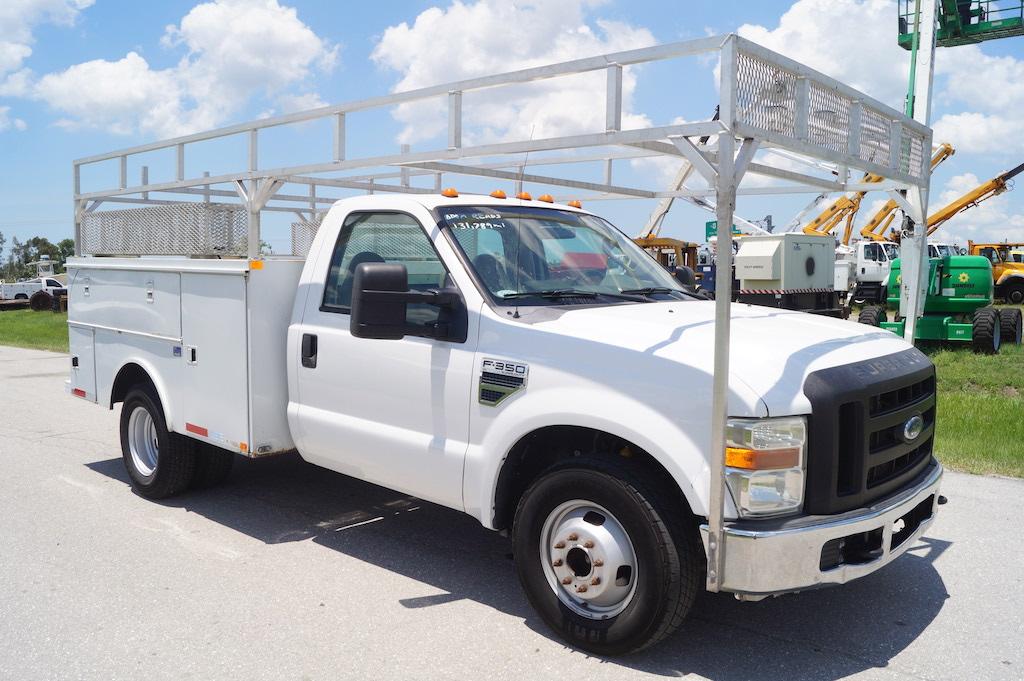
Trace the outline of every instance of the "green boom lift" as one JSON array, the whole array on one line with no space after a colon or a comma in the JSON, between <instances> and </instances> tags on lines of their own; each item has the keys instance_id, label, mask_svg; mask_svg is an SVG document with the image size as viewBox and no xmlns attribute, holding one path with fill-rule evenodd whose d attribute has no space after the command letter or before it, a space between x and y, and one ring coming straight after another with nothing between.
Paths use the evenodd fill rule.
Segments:
<instances>
[{"instance_id":1,"label":"green boom lift","mask_svg":"<svg viewBox=\"0 0 1024 681\"><path fill-rule=\"evenodd\" d=\"M1024 0L939 0L937 10L936 46L947 47L977 43L988 40L1024 35ZM899 45L909 51L913 48L916 14L915 0L899 0Z\"/></svg>"},{"instance_id":2,"label":"green boom lift","mask_svg":"<svg viewBox=\"0 0 1024 681\"><path fill-rule=\"evenodd\" d=\"M1021 343L1022 333L1022 319L1020 308L992 308L993 298L992 263L985 256L957 256L930 259L928 284L924 307L925 313L918 321L915 331L915 340L970 342L977 352L996 353L1002 344ZM857 321L892 331L902 336L905 329L905 321L898 316L894 322L888 322L884 306L869 306L861 310ZM887 293L887 304L898 310L901 278L901 262L898 258L891 265Z\"/></svg>"},{"instance_id":3,"label":"green boom lift","mask_svg":"<svg viewBox=\"0 0 1024 681\"><path fill-rule=\"evenodd\" d=\"M1019 308L993 308L992 264L986 257L966 255L930 259L924 313L914 326L914 340L967 341L979 352L996 353L1002 343L1022 343L1022 316ZM899 0L899 44L916 55L919 45L920 14L922 2L936 2L935 45L954 46L981 42L986 40L1024 35L1024 0ZM906 330L906 320L897 315L895 321L889 322L885 306L869 306L861 310L857 321L892 331L902 336ZM896 309L900 308L901 258L891 264L886 303ZM915 70L916 61L912 55L906 114L914 115Z\"/></svg>"}]
</instances>

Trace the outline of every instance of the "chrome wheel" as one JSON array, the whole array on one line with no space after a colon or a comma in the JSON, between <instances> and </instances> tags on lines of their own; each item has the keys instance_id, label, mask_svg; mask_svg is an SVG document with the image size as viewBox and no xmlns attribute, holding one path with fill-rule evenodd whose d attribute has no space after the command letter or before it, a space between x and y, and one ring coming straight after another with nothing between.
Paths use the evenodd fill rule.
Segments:
<instances>
[{"instance_id":1,"label":"chrome wheel","mask_svg":"<svg viewBox=\"0 0 1024 681\"><path fill-rule=\"evenodd\" d=\"M151 478L156 470L159 454L159 448L156 424L148 410L141 406L137 406L130 414L128 428L128 443L133 464L140 475L145 478Z\"/></svg>"},{"instance_id":2,"label":"chrome wheel","mask_svg":"<svg viewBox=\"0 0 1024 681\"><path fill-rule=\"evenodd\" d=\"M636 591L637 561L632 542L619 521L604 508L588 501L572 500L559 505L548 516L543 526L540 541L540 555L547 581L562 603L581 616L598 620L616 616L628 606Z\"/></svg>"}]
</instances>

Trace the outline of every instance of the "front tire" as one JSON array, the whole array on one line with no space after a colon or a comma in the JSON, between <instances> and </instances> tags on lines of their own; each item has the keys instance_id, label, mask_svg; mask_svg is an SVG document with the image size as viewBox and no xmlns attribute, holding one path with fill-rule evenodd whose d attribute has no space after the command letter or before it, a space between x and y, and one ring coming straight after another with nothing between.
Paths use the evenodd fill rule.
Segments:
<instances>
[{"instance_id":1,"label":"front tire","mask_svg":"<svg viewBox=\"0 0 1024 681\"><path fill-rule=\"evenodd\" d=\"M1024 304L1024 281L1017 280L1006 284L1004 291L1004 296L1007 302L1016 305Z\"/></svg>"},{"instance_id":2,"label":"front tire","mask_svg":"<svg viewBox=\"0 0 1024 681\"><path fill-rule=\"evenodd\" d=\"M881 323L886 318L885 309L877 306L867 306L860 310L858 317L858 322L864 324L875 327L880 327Z\"/></svg>"},{"instance_id":3,"label":"front tire","mask_svg":"<svg viewBox=\"0 0 1024 681\"><path fill-rule=\"evenodd\" d=\"M579 458L551 468L530 486L520 502L514 522L513 543L518 576L531 605L554 631L574 646L602 655L620 655L639 651L665 638L682 623L693 603L702 581L704 557L696 525L677 489L635 469L598 459Z\"/></svg>"},{"instance_id":4,"label":"front tire","mask_svg":"<svg viewBox=\"0 0 1024 681\"><path fill-rule=\"evenodd\" d=\"M974 315L972 325L972 344L975 352L985 354L997 354L1001 344L1001 328L999 315L996 309L991 307L977 309Z\"/></svg>"},{"instance_id":5,"label":"front tire","mask_svg":"<svg viewBox=\"0 0 1024 681\"><path fill-rule=\"evenodd\" d=\"M159 399L150 386L134 386L128 393L123 402L120 423L122 454L132 487L139 495L149 499L162 499L178 493L186 489L193 476L195 468L195 457L193 440L168 431Z\"/></svg>"}]
</instances>

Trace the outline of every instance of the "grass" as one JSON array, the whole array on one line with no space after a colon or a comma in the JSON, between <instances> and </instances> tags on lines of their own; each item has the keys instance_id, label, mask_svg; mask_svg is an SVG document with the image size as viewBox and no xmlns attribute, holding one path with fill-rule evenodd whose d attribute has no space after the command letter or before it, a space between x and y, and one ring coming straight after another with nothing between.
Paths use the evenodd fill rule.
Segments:
<instances>
[{"instance_id":1,"label":"grass","mask_svg":"<svg viewBox=\"0 0 1024 681\"><path fill-rule=\"evenodd\" d=\"M62 352L68 352L68 338L67 317L66 313L36 312L28 309L0 311L0 345L6 345L34 349Z\"/></svg>"},{"instance_id":2,"label":"grass","mask_svg":"<svg viewBox=\"0 0 1024 681\"><path fill-rule=\"evenodd\" d=\"M922 348L937 366L938 402L936 452L941 461L950 468L972 473L1024 477L1024 346L1004 345L998 355L976 355L967 344L948 344ZM0 313L0 344L36 349L68 352L67 314L17 310Z\"/></svg>"},{"instance_id":3,"label":"grass","mask_svg":"<svg viewBox=\"0 0 1024 681\"><path fill-rule=\"evenodd\" d=\"M936 454L943 464L951 468L972 473L1024 477L1024 345L1003 345L997 355L981 355L973 353L971 348L951 345L923 349L929 354L937 368L938 396Z\"/></svg>"}]
</instances>

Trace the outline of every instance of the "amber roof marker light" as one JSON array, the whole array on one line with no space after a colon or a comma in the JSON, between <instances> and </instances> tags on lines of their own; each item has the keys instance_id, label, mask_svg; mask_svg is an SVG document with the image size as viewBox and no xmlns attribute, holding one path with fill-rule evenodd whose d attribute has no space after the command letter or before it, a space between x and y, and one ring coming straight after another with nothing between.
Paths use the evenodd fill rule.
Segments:
<instances>
[{"instance_id":1,"label":"amber roof marker light","mask_svg":"<svg viewBox=\"0 0 1024 681\"><path fill-rule=\"evenodd\" d=\"M450 187L445 189L441 192L442 196L449 198L455 198L459 196L458 191L454 187Z\"/></svg>"}]
</instances>

